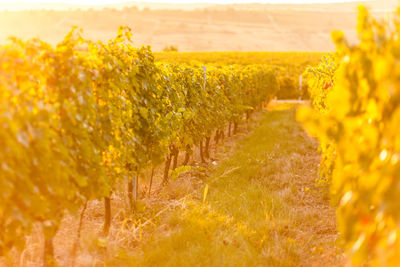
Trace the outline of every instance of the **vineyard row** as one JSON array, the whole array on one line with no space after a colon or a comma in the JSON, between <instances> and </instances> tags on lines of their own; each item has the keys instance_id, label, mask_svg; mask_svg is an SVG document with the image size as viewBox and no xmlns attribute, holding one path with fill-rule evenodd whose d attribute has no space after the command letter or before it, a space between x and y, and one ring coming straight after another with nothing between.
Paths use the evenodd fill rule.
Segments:
<instances>
[{"instance_id":1,"label":"vineyard row","mask_svg":"<svg viewBox=\"0 0 400 267\"><path fill-rule=\"evenodd\" d=\"M183 164L187 164L195 146L199 146L204 158L212 135L217 139L222 137L225 126L229 124L235 128L245 114L250 115L253 110L272 98L280 86L271 68L261 65L215 67L211 66L187 66L183 64L156 63L149 47L137 48L133 46L129 29L121 27L116 38L104 43L85 40L76 29L72 31L55 47L38 40L23 41L15 39L0 48L0 230L0 255L6 255L14 248L23 248L26 236L30 234L34 224L41 223L45 239L48 265L53 263L51 241L58 229L65 212L75 213L93 199L104 200L105 206L104 231L106 235L110 226L110 195L118 189L116 185L125 182L124 178L129 177L128 195L132 204L133 178L148 170L165 163L163 183L167 185L171 168L176 168L179 150L187 153Z\"/></svg>"}]
</instances>

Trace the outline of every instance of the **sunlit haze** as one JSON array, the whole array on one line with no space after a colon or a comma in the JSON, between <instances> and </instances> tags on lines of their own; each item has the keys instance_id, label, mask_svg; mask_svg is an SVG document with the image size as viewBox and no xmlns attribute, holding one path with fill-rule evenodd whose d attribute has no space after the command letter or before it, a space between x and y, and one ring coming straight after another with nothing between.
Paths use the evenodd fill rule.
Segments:
<instances>
[{"instance_id":1,"label":"sunlit haze","mask_svg":"<svg viewBox=\"0 0 400 267\"><path fill-rule=\"evenodd\" d=\"M57 0L53 1L47 0L24 0L20 1L0 0L0 3L14 3L18 2L33 3L45 3L43 2L52 3L56 2L61 3L77 4L90 5L96 5L113 4L117 3L130 2L126 0L112 0L114 1L106 0ZM208 0L204 1L198 0L151 0L149 1L143 0L136 2L161 3L178 3L182 4L191 3L216 3L221 4L244 3L249 3L249 1L245 1L235 0L234 1L228 0L216 0L218 1ZM281 1L275 0L259 1L251 1L252 3L256 2L261 3L291 3L295 4L314 3L323 3L344 2L355 2L351 0L291 0L287 0Z\"/></svg>"},{"instance_id":2,"label":"sunlit haze","mask_svg":"<svg viewBox=\"0 0 400 267\"><path fill-rule=\"evenodd\" d=\"M83 29L86 38L105 41L113 37L120 25L126 25L131 28L134 34L135 43L139 45L148 44L155 51L163 50L166 45L177 45L181 51L304 51L330 51L335 48L331 40L331 30L338 29L345 31L350 40L355 38L356 14L357 6L360 2L367 3L375 13L382 17L392 11L397 4L397 0L278 0L135 0L0 0L0 44L10 36L14 36L26 39L37 37L52 44L57 44L74 25Z\"/></svg>"}]
</instances>

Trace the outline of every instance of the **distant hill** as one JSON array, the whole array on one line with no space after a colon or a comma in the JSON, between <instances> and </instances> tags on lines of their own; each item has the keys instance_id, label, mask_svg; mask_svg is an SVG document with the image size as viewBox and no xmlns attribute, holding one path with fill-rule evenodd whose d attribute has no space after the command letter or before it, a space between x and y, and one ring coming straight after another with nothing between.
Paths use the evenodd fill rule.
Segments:
<instances>
[{"instance_id":1,"label":"distant hill","mask_svg":"<svg viewBox=\"0 0 400 267\"><path fill-rule=\"evenodd\" d=\"M372 8L373 13L377 16L385 16L393 10L397 4L397 0L375 0L352 3L287 5L279 4L244 4L226 5L204 4L155 4L131 2L95 7L80 5L52 4L29 4L15 3L11 6L0 2L0 10L9 9L0 13L0 42L4 42L8 36L12 35L23 38L38 37L53 44L59 42L72 26L76 25L84 29L85 36L92 39L106 40L115 36L118 26L122 24L127 25L133 29L135 42L139 45L144 44L149 44L157 51L162 50L165 45L177 45L181 51L327 51L335 49L330 40L330 32L335 29L342 29L351 40L355 40L356 8L358 4L365 3ZM32 10L20 10L24 8Z\"/></svg>"},{"instance_id":2,"label":"distant hill","mask_svg":"<svg viewBox=\"0 0 400 267\"><path fill-rule=\"evenodd\" d=\"M127 1L122 3L109 4L103 5L91 5L79 4L57 3L45 0L41 3L37 3L18 1L11 3L0 2L0 10L19 11L28 9L32 10L43 9L64 10L77 9L97 9L110 8L121 9L134 6L143 9L147 8L155 10L158 9L178 9L182 10L205 9L223 9L230 8L254 10L255 9L267 9L271 8L284 9L309 10L321 9L334 9L339 10L351 8L352 9L356 8L359 4L366 4L376 10L388 9L392 9L398 6L399 0L360 0L351 2L320 4L258 4L256 0L252 1L248 4L234 4L228 5L208 3L183 3L179 4L161 3L157 3L157 0L153 2Z\"/></svg>"}]
</instances>

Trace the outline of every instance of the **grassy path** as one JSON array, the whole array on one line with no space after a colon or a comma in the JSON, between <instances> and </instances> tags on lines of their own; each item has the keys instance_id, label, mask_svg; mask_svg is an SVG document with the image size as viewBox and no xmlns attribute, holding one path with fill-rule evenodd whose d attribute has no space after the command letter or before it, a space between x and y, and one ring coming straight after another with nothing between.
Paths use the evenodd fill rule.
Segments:
<instances>
[{"instance_id":1,"label":"grassy path","mask_svg":"<svg viewBox=\"0 0 400 267\"><path fill-rule=\"evenodd\" d=\"M343 265L343 260L335 246L337 235L335 227L335 214L320 188L315 186L319 157L317 150L318 144L306 135L299 124L295 120L295 113L293 109L275 110L264 114L255 130L237 144L232 153L211 170L209 176L203 179L208 186L206 193L203 186L193 194L181 200L180 207L164 216L158 227L147 241L137 247L137 251L128 262L133 266L338 266Z\"/></svg>"}]
</instances>

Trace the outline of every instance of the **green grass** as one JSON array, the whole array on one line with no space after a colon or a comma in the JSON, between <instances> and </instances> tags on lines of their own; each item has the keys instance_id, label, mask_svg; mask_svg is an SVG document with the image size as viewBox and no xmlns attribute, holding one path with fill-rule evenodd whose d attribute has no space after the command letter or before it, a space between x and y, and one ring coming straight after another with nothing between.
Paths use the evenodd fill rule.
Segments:
<instances>
[{"instance_id":1,"label":"green grass","mask_svg":"<svg viewBox=\"0 0 400 267\"><path fill-rule=\"evenodd\" d=\"M323 265L338 264L334 243L336 234L334 214L319 196L314 187L314 180L317 175L318 154L316 142L307 137L295 120L294 109L272 111L264 114L259 126L250 135L238 143L233 154L223 161L211 171L211 175L204 180L204 184L208 184L208 193L203 203L204 191L200 190L191 198L185 200L184 208L170 212L153 233L151 239L139 246L131 258L123 264L133 266L308 266L313 262L317 262L325 257L329 258ZM327 231L318 234L322 228Z\"/></svg>"}]
</instances>

